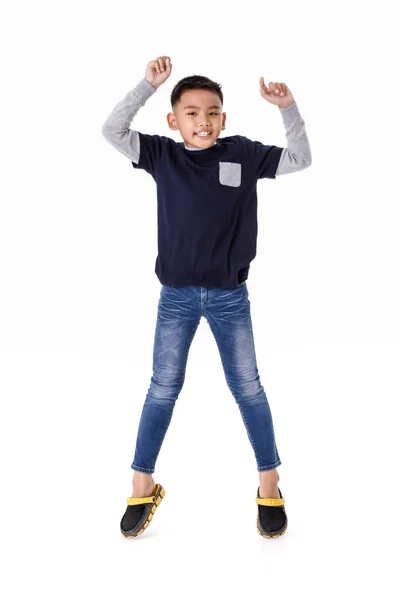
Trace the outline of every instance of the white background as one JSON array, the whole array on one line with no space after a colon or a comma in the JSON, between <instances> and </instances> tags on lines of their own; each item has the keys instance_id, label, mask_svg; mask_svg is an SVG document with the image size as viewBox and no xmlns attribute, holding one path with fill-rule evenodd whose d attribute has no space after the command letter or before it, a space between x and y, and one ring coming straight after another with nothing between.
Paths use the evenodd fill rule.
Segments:
<instances>
[{"instance_id":1,"label":"white background","mask_svg":"<svg viewBox=\"0 0 400 600\"><path fill-rule=\"evenodd\" d=\"M395 62L397 28L390 2L248 2L235 6L228 2L141 3L137 2L19 2L2 15L0 279L1 423L1 542L5 549L3 598L81 598L172 597L181 599L244 597L312 598L399 597L392 545L399 537L398 426L400 335L398 138L398 66ZM154 268L157 251L156 186L149 174L138 171L101 136L102 125L114 107L144 76L147 63L164 53L172 58L172 75L136 115L132 128L181 140L179 133L168 130L169 96L176 81L190 74L203 74L222 84L227 123L223 136L238 134L283 147L287 145L280 111L259 96L259 79L285 82L292 91L306 125L313 161L310 169L258 183L259 217L258 252L247 279L260 377L270 403L282 465L277 469L290 523L284 537L270 541L258 535L255 527L258 478L255 460L238 408L226 384L216 344L206 321L202 319L190 351L185 381L153 475L168 492L151 525L139 539L124 539L118 529L131 490L132 462L139 419L151 377L153 340L160 287Z\"/></svg>"}]
</instances>

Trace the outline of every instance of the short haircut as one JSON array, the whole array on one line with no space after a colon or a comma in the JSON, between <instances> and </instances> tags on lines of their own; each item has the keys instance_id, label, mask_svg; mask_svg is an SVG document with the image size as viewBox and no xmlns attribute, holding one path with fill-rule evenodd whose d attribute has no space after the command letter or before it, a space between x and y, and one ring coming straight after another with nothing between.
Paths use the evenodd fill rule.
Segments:
<instances>
[{"instance_id":1,"label":"short haircut","mask_svg":"<svg viewBox=\"0 0 400 600\"><path fill-rule=\"evenodd\" d=\"M212 91L218 94L223 106L223 94L221 89L221 85L208 78L204 76L198 75L192 75L184 78L177 82L172 91L170 99L172 108L176 105L184 91L195 89L204 89Z\"/></svg>"}]
</instances>

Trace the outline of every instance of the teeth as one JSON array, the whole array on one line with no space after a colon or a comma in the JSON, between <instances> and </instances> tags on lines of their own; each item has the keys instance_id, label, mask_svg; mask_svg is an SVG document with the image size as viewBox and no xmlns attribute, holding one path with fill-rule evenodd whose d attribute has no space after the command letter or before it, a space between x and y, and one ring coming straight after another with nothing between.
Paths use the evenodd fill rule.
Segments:
<instances>
[{"instance_id":1,"label":"teeth","mask_svg":"<svg viewBox=\"0 0 400 600\"><path fill-rule=\"evenodd\" d=\"M200 133L195 134L201 137L206 137L210 135L210 133L209 132L205 133L204 133L198 132Z\"/></svg>"}]
</instances>

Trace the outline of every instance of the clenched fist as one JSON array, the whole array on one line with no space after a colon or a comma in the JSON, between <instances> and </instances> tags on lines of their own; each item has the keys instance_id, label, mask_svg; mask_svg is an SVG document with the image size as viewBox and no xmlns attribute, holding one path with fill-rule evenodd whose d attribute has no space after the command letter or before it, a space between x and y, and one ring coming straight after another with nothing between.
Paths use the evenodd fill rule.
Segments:
<instances>
[{"instance_id":1,"label":"clenched fist","mask_svg":"<svg viewBox=\"0 0 400 600\"><path fill-rule=\"evenodd\" d=\"M170 57L166 56L160 56L154 60L149 62L146 68L146 72L145 77L150 84L156 89L167 80L171 73L172 65Z\"/></svg>"}]
</instances>

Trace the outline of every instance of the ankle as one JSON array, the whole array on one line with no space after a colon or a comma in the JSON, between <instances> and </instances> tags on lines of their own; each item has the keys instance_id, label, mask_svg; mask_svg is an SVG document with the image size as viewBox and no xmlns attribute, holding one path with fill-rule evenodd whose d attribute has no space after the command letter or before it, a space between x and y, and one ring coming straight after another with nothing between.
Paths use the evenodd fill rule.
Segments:
<instances>
[{"instance_id":1,"label":"ankle","mask_svg":"<svg viewBox=\"0 0 400 600\"><path fill-rule=\"evenodd\" d=\"M276 469L275 469L267 471L263 471L259 473L259 477L260 485L263 487L273 487L277 486L280 478L278 473Z\"/></svg>"},{"instance_id":2,"label":"ankle","mask_svg":"<svg viewBox=\"0 0 400 600\"><path fill-rule=\"evenodd\" d=\"M133 486L133 490L140 493L147 492L151 492L155 486L155 482L152 474L143 473L141 472L135 471L132 482Z\"/></svg>"}]
</instances>

